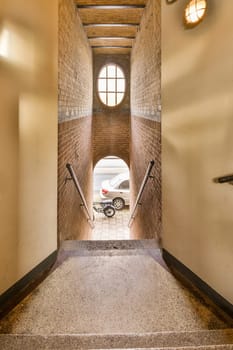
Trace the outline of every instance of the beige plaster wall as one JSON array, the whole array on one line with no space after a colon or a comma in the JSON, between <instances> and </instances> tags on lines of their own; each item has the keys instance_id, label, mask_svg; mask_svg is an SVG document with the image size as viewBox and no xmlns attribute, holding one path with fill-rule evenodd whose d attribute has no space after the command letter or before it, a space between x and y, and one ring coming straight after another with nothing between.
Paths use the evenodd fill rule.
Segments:
<instances>
[{"instance_id":1,"label":"beige plaster wall","mask_svg":"<svg viewBox=\"0 0 233 350\"><path fill-rule=\"evenodd\" d=\"M0 1L0 150L0 220L1 224L0 235L0 295L42 261L56 249L57 243L57 118L57 1L37 0Z\"/></svg>"},{"instance_id":2,"label":"beige plaster wall","mask_svg":"<svg viewBox=\"0 0 233 350\"><path fill-rule=\"evenodd\" d=\"M162 2L162 166L163 216L163 245L166 249L230 302L233 303L233 280L232 276L233 260L233 187L226 184L220 185L213 182L214 177L233 173L233 43L232 39L233 25L232 17L233 7L233 2L228 0L213 0L208 2L209 7L206 18L198 27L188 30L183 27L182 22L183 10L187 1L181 0L171 5Z\"/></svg>"}]
</instances>

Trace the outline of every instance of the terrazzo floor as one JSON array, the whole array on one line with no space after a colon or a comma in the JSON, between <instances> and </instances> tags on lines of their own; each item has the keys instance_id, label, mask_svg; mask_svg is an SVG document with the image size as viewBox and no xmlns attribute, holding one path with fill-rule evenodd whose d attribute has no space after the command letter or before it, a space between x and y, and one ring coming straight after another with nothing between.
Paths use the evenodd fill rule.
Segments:
<instances>
[{"instance_id":1,"label":"terrazzo floor","mask_svg":"<svg viewBox=\"0 0 233 350\"><path fill-rule=\"evenodd\" d=\"M96 250L80 249L76 246L74 251L70 250L69 254L64 256L59 266L22 302L0 322L0 333L35 334L100 334L145 333L167 331L190 331L229 328L229 324L223 317L216 314L203 299L199 298L180 284L167 269L160 264L160 249L118 249Z\"/></svg>"}]
</instances>

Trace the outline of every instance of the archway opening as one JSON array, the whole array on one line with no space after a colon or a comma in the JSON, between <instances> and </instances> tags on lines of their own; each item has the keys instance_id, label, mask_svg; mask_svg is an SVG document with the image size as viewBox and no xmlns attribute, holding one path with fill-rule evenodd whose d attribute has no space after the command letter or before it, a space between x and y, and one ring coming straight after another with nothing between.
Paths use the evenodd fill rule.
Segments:
<instances>
[{"instance_id":1,"label":"archway opening","mask_svg":"<svg viewBox=\"0 0 233 350\"><path fill-rule=\"evenodd\" d=\"M92 234L92 240L120 240L129 239L130 237L128 225L129 217L129 202L130 196L129 177L130 175L128 166L123 160L115 156L107 156L99 161L94 168L93 177L93 204L95 220L95 227Z\"/></svg>"}]
</instances>

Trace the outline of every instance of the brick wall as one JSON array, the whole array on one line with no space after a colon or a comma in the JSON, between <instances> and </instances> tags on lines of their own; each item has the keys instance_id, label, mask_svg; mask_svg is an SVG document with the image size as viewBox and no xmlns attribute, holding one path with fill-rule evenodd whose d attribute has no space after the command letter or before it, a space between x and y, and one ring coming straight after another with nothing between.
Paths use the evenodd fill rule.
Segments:
<instances>
[{"instance_id":1,"label":"brick wall","mask_svg":"<svg viewBox=\"0 0 233 350\"><path fill-rule=\"evenodd\" d=\"M144 118L148 118L156 121L160 121L161 97L161 37L160 33L161 19L160 1L148 0L147 6L144 13L136 40L133 49L131 60L131 111L132 115L140 116Z\"/></svg>"},{"instance_id":2,"label":"brick wall","mask_svg":"<svg viewBox=\"0 0 233 350\"><path fill-rule=\"evenodd\" d=\"M65 179L68 174L65 166L68 162L72 164L74 168L88 203L90 210L92 202L92 105L93 98L92 83L92 54L74 4L73 0L60 0L59 3L59 153L58 176L58 227L60 240L71 239L87 239L90 232L90 228L88 224L82 209L80 207L80 200L73 183L70 181L65 184Z\"/></svg>"},{"instance_id":3,"label":"brick wall","mask_svg":"<svg viewBox=\"0 0 233 350\"><path fill-rule=\"evenodd\" d=\"M149 161L155 159L155 165L152 174L154 178L149 180L142 198L142 204L139 208L131 230L131 236L135 238L160 238L161 234L161 133L160 113L161 105L161 82L160 73L161 67L160 50L161 46L160 41L160 1L149 0L143 17L133 50L131 58L131 136L130 159L131 181L131 205L135 202L138 191Z\"/></svg>"},{"instance_id":4,"label":"brick wall","mask_svg":"<svg viewBox=\"0 0 233 350\"><path fill-rule=\"evenodd\" d=\"M91 229L87 223L86 217L82 209L80 209L80 199L72 181L65 182L65 178L69 175L66 168L66 163L72 163L90 209L92 202L92 154L90 142L86 142L91 139L91 118L84 117L79 119L69 121L59 124L59 179L58 183L59 199L59 236L61 240L68 239L87 239Z\"/></svg>"},{"instance_id":5,"label":"brick wall","mask_svg":"<svg viewBox=\"0 0 233 350\"><path fill-rule=\"evenodd\" d=\"M85 33L83 29L81 21L78 15L73 0L59 0L59 122L62 122L80 117L92 115L92 102L93 98L92 79L92 53Z\"/></svg>"},{"instance_id":6,"label":"brick wall","mask_svg":"<svg viewBox=\"0 0 233 350\"><path fill-rule=\"evenodd\" d=\"M94 57L94 82L93 105L93 155L94 165L102 158L106 156L112 155L120 157L129 165L129 145L130 123L130 55L106 55L96 54ZM97 88L97 78L102 67L108 63L116 63L123 69L126 80L126 89L125 98L119 106L113 107L105 106L99 99Z\"/></svg>"},{"instance_id":7,"label":"brick wall","mask_svg":"<svg viewBox=\"0 0 233 350\"><path fill-rule=\"evenodd\" d=\"M141 200L142 204L137 211L137 215L133 223L131 233L131 238L160 238L161 228L161 166L160 162L161 154L161 124L152 120L146 119L139 117L133 117L131 121L131 136L132 140L131 149L130 167L131 181L130 185L131 187L131 204L134 204L138 192L143 178L148 165L151 160L155 160L155 164L151 174L154 178L149 179Z\"/></svg>"}]
</instances>

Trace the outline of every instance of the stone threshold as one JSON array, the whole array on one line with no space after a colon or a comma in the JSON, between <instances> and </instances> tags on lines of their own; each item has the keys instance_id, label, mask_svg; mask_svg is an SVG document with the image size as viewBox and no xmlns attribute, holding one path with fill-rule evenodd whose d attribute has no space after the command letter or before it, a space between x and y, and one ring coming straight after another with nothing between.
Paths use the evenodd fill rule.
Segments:
<instances>
[{"instance_id":1,"label":"stone threshold","mask_svg":"<svg viewBox=\"0 0 233 350\"><path fill-rule=\"evenodd\" d=\"M155 239L149 239L145 240L96 240L98 241L90 240L67 240L62 242L60 248L61 249L66 251L78 249L95 250L106 250L117 249L122 250L127 249L125 250L134 249L139 249L160 248L160 247L158 243Z\"/></svg>"},{"instance_id":2,"label":"stone threshold","mask_svg":"<svg viewBox=\"0 0 233 350\"><path fill-rule=\"evenodd\" d=\"M85 334L62 334L40 335L16 334L4 334L0 335L0 347L2 350L9 349L18 349L23 348L24 350L39 349L49 350L53 349L59 350L90 349L156 349L180 348L195 349L201 347L201 349L210 348L214 347L214 349L233 349L233 329L225 329L221 330L210 330L182 332L163 332L139 334Z\"/></svg>"}]
</instances>

